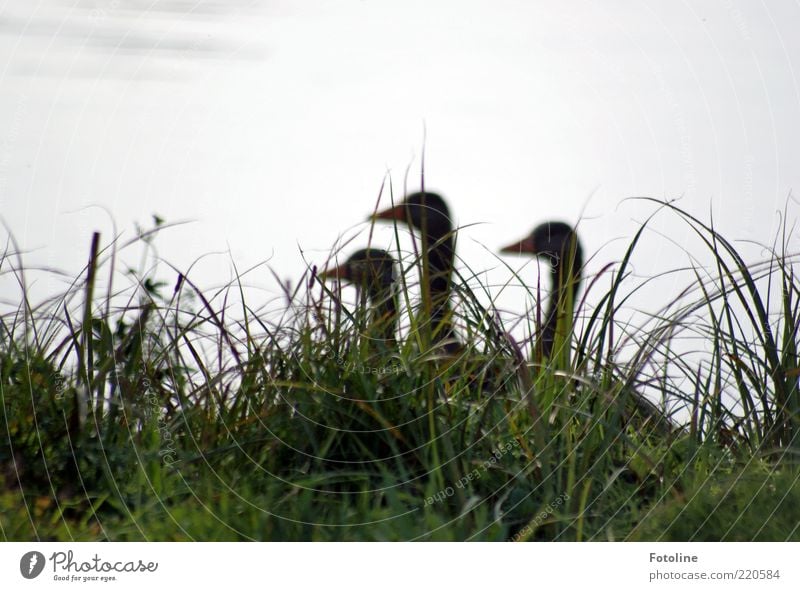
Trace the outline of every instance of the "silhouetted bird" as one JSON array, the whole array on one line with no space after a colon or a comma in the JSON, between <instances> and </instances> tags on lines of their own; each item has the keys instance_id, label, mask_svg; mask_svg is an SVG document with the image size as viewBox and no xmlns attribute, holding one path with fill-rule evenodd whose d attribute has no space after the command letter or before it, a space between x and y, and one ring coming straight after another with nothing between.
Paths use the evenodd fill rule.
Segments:
<instances>
[{"instance_id":1,"label":"silhouetted bird","mask_svg":"<svg viewBox=\"0 0 800 591\"><path fill-rule=\"evenodd\" d=\"M452 326L452 311L450 307L450 298L454 260L455 233L448 208L443 198L437 194L428 192L410 194L402 203L373 215L375 220L395 220L419 231L421 240L421 286L424 310L429 310L431 336L433 341L443 346L446 352L452 353L460 348Z\"/></svg>"},{"instance_id":2,"label":"silhouetted bird","mask_svg":"<svg viewBox=\"0 0 800 591\"><path fill-rule=\"evenodd\" d=\"M577 234L572 227L562 222L548 222L537 226L529 236L502 249L501 253L518 254L526 254L546 257L551 268L553 279L552 290L537 346L541 348L543 357L551 357L557 329L566 324L564 320L573 315L578 290L580 286L583 263L583 252ZM564 346L568 346L567 335L561 333L559 341Z\"/></svg>"},{"instance_id":3,"label":"silhouetted bird","mask_svg":"<svg viewBox=\"0 0 800 591\"><path fill-rule=\"evenodd\" d=\"M536 256L545 256L548 260L554 279L544 324L541 329L541 336L535 345L541 348L543 357L551 358L556 335L560 337L557 341L564 347L569 347L568 334L557 334L561 326L568 326L567 319L571 321L581 280L582 269L584 262L582 249L576 231L570 226L562 222L548 222L537 226L527 238L503 248L500 252L512 254L528 254ZM676 433L676 426L661 410L631 384L631 383L616 385L625 403L623 415L626 420L634 420L637 416L645 419L645 424L639 423L640 428L648 422L663 435Z\"/></svg>"},{"instance_id":4,"label":"silhouetted bird","mask_svg":"<svg viewBox=\"0 0 800 591\"><path fill-rule=\"evenodd\" d=\"M352 284L359 288L362 305L366 305L368 299L371 308L367 333L371 338L383 340L386 345L394 345L397 322L396 263L393 257L383 249L367 248L355 252L343 263L336 268L325 271L318 276L322 280L338 280Z\"/></svg>"}]
</instances>

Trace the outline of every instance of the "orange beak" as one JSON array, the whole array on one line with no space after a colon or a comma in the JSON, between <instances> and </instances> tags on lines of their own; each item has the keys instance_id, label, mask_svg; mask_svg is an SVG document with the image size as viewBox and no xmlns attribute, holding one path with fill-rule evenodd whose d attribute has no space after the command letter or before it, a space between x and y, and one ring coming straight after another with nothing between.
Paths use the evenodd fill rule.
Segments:
<instances>
[{"instance_id":1,"label":"orange beak","mask_svg":"<svg viewBox=\"0 0 800 591\"><path fill-rule=\"evenodd\" d=\"M404 203L402 203L376 213L371 216L371 220L394 220L402 222L405 222L407 218L406 213L406 207Z\"/></svg>"},{"instance_id":2,"label":"orange beak","mask_svg":"<svg viewBox=\"0 0 800 591\"><path fill-rule=\"evenodd\" d=\"M349 281L351 278L349 265L345 264L342 264L332 269L328 269L317 275L321 281L331 280L336 281Z\"/></svg>"},{"instance_id":3,"label":"orange beak","mask_svg":"<svg viewBox=\"0 0 800 591\"><path fill-rule=\"evenodd\" d=\"M505 247L500 250L501 253L512 254L538 254L533 240L530 236Z\"/></svg>"}]
</instances>

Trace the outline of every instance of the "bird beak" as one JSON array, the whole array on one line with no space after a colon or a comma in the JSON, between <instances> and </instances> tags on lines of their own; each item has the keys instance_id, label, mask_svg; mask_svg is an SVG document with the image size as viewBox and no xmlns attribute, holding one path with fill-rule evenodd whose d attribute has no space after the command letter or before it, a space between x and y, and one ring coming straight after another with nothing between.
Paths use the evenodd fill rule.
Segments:
<instances>
[{"instance_id":1,"label":"bird beak","mask_svg":"<svg viewBox=\"0 0 800 591\"><path fill-rule=\"evenodd\" d=\"M382 220L394 220L402 222L406 221L406 209L405 204L402 203L373 214L370 218L371 221Z\"/></svg>"},{"instance_id":2,"label":"bird beak","mask_svg":"<svg viewBox=\"0 0 800 591\"><path fill-rule=\"evenodd\" d=\"M512 254L538 254L533 240L530 236L505 247L500 250L501 253Z\"/></svg>"},{"instance_id":3,"label":"bird beak","mask_svg":"<svg viewBox=\"0 0 800 591\"><path fill-rule=\"evenodd\" d=\"M318 278L322 281L330 280L337 281L348 281L351 279L350 270L346 263L332 269L328 269L318 274Z\"/></svg>"}]
</instances>

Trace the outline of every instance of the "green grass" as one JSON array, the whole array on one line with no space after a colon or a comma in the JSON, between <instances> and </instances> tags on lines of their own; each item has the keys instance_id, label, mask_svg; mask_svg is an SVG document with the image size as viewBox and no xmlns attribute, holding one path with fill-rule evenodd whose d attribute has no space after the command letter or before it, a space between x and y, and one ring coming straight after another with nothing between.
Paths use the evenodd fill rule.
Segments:
<instances>
[{"instance_id":1,"label":"green grass","mask_svg":"<svg viewBox=\"0 0 800 591\"><path fill-rule=\"evenodd\" d=\"M469 348L458 358L447 358L429 345L421 323L411 322L394 351L374 346L363 331L363 313L338 301L335 292L305 275L278 318L251 307L243 277L220 289L201 291L185 268L169 273L119 270L125 249L143 248L146 262L162 222L127 244L91 242L88 266L64 292L37 304L30 302L22 256L9 251L2 257L0 272L19 286L17 305L0 317L0 534L10 540L800 540L798 341L800 288L783 235L767 257L750 263L711 226L668 204L654 202L662 215L676 215L692 228L714 260L710 267L691 262L692 280L680 297L633 328L624 317L627 303L648 283L631 274L628 261L649 235L644 230L634 237L624 258L586 281L575 320L565 320L569 340L555 343L553 360L528 362L474 276L454 296L457 326ZM702 342L695 353L680 349L685 335ZM403 277L410 283L418 274L412 267ZM401 301L411 300L404 280ZM535 311L522 321L532 327Z\"/></svg>"}]
</instances>

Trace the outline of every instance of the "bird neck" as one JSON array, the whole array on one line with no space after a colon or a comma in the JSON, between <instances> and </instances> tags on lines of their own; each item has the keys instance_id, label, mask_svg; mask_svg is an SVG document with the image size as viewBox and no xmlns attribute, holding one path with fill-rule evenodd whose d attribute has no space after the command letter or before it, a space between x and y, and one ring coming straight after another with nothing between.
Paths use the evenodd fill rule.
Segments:
<instances>
[{"instance_id":1,"label":"bird neck","mask_svg":"<svg viewBox=\"0 0 800 591\"><path fill-rule=\"evenodd\" d=\"M554 264L552 268L553 280L553 288L549 300L541 337L543 357L552 358L553 345L556 339L556 334L559 329L559 319L571 318L574 313L576 296L580 285L580 270L567 269L563 264ZM566 335L565 333L560 340L564 342Z\"/></svg>"},{"instance_id":2,"label":"bird neck","mask_svg":"<svg viewBox=\"0 0 800 591\"><path fill-rule=\"evenodd\" d=\"M423 264L423 275L421 285L428 291L422 295L427 298L430 303L431 328L438 341L452 337L452 328L449 321L451 314L449 301L450 297L454 264L454 239L452 230L448 229L444 233L422 232Z\"/></svg>"},{"instance_id":3,"label":"bird neck","mask_svg":"<svg viewBox=\"0 0 800 591\"><path fill-rule=\"evenodd\" d=\"M371 312L369 320L369 336L374 339L383 342L386 346L390 346L394 344L398 318L397 313L398 307L397 296L392 286L375 286L370 289L368 297L371 303Z\"/></svg>"},{"instance_id":4,"label":"bird neck","mask_svg":"<svg viewBox=\"0 0 800 591\"><path fill-rule=\"evenodd\" d=\"M395 342L395 337L398 319L397 312L397 297L394 292L388 293L384 292L379 300L374 300L376 304L373 311L373 316L371 325L375 328L375 338L381 340L387 346L392 346Z\"/></svg>"}]
</instances>

